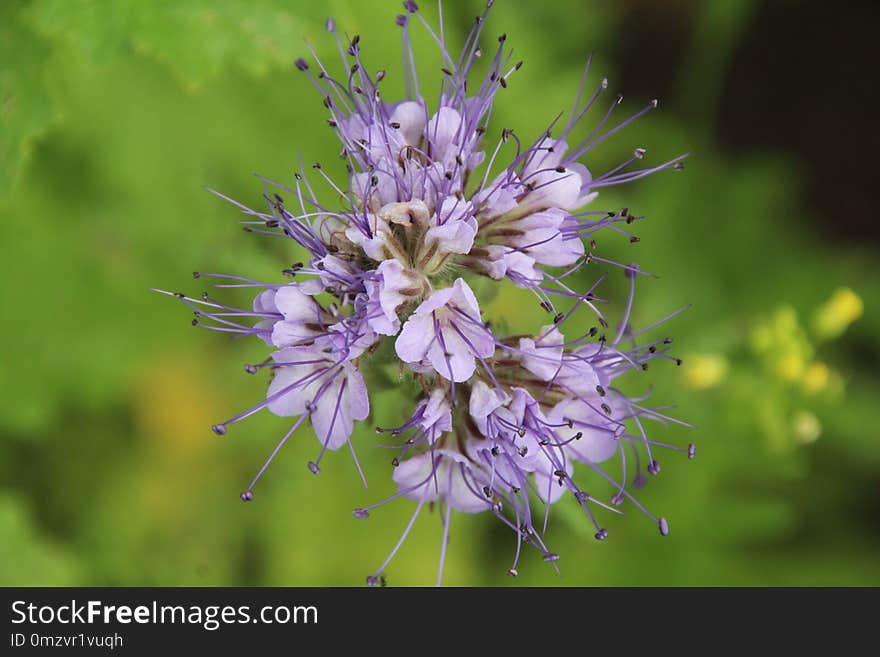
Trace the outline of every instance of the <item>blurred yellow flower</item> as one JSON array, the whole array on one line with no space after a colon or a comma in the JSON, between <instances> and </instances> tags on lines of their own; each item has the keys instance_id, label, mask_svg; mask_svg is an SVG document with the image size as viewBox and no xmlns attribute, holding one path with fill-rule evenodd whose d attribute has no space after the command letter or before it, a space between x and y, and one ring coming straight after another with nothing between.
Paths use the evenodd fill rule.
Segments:
<instances>
[{"instance_id":1,"label":"blurred yellow flower","mask_svg":"<svg viewBox=\"0 0 880 657\"><path fill-rule=\"evenodd\" d=\"M840 288L834 292L831 298L817 309L813 319L813 327L816 334L823 339L833 339L842 334L847 328L863 314L864 306L863 301L859 295L849 288Z\"/></svg>"},{"instance_id":2,"label":"blurred yellow flower","mask_svg":"<svg viewBox=\"0 0 880 657\"><path fill-rule=\"evenodd\" d=\"M805 362L802 356L796 353L790 352L780 357L775 364L775 370L778 376L784 380L790 382L795 381L800 378L804 370Z\"/></svg>"},{"instance_id":3,"label":"blurred yellow flower","mask_svg":"<svg viewBox=\"0 0 880 657\"><path fill-rule=\"evenodd\" d=\"M694 390L705 390L716 386L722 382L726 376L729 369L729 364L726 358L720 354L704 354L700 355L691 355L684 359L684 377L685 385Z\"/></svg>"},{"instance_id":4,"label":"blurred yellow flower","mask_svg":"<svg viewBox=\"0 0 880 657\"><path fill-rule=\"evenodd\" d=\"M804 410L799 410L793 415L792 422L792 429L796 439L803 444L809 444L815 442L821 436L822 430L822 425L818 418L811 412Z\"/></svg>"},{"instance_id":5,"label":"blurred yellow flower","mask_svg":"<svg viewBox=\"0 0 880 657\"><path fill-rule=\"evenodd\" d=\"M219 405L217 392L206 385L203 379L204 365L196 356L177 356L155 359L139 368L134 380L135 392L133 396L135 421L139 433L162 448L172 458L198 452L211 444L210 434L206 429L223 410Z\"/></svg>"},{"instance_id":6,"label":"blurred yellow flower","mask_svg":"<svg viewBox=\"0 0 880 657\"><path fill-rule=\"evenodd\" d=\"M831 371L826 364L818 361L810 364L806 369L802 378L802 384L806 392L810 394L816 394L825 390L828 386L831 379Z\"/></svg>"}]
</instances>

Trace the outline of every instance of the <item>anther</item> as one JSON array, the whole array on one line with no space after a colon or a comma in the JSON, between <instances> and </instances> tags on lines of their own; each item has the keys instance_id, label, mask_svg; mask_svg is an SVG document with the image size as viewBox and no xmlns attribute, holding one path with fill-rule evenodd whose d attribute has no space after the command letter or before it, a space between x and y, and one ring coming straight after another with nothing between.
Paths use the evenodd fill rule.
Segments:
<instances>
[{"instance_id":1,"label":"anther","mask_svg":"<svg viewBox=\"0 0 880 657\"><path fill-rule=\"evenodd\" d=\"M667 520L665 518L661 517L658 522L659 529L662 536L667 536L669 533L669 528Z\"/></svg>"},{"instance_id":2,"label":"anther","mask_svg":"<svg viewBox=\"0 0 880 657\"><path fill-rule=\"evenodd\" d=\"M396 468L397 467L400 465L400 462L398 458L396 457L394 457L391 461L392 466Z\"/></svg>"},{"instance_id":3,"label":"anther","mask_svg":"<svg viewBox=\"0 0 880 657\"><path fill-rule=\"evenodd\" d=\"M295 60L295 67L300 71L306 71L309 67L307 62L303 58L299 58Z\"/></svg>"},{"instance_id":4,"label":"anther","mask_svg":"<svg viewBox=\"0 0 880 657\"><path fill-rule=\"evenodd\" d=\"M547 552L543 557L543 561L548 562L554 562L558 560L559 559L559 555L555 553Z\"/></svg>"},{"instance_id":5,"label":"anther","mask_svg":"<svg viewBox=\"0 0 880 657\"><path fill-rule=\"evenodd\" d=\"M253 500L253 493L249 490L242 493L241 492L240 499L244 502L249 502Z\"/></svg>"},{"instance_id":6,"label":"anther","mask_svg":"<svg viewBox=\"0 0 880 657\"><path fill-rule=\"evenodd\" d=\"M354 517L361 519L365 519L365 518L369 517L369 512L362 508L354 508L352 514L353 512Z\"/></svg>"},{"instance_id":7,"label":"anther","mask_svg":"<svg viewBox=\"0 0 880 657\"><path fill-rule=\"evenodd\" d=\"M608 533L606 529L602 528L598 530L594 536L596 540L603 541L607 539Z\"/></svg>"},{"instance_id":8,"label":"anther","mask_svg":"<svg viewBox=\"0 0 880 657\"><path fill-rule=\"evenodd\" d=\"M693 444L689 444L687 450L687 454L688 458L692 460L693 459L695 458L695 445Z\"/></svg>"},{"instance_id":9,"label":"anther","mask_svg":"<svg viewBox=\"0 0 880 657\"><path fill-rule=\"evenodd\" d=\"M596 390L598 394L603 398L606 394L604 387L600 385L596 385Z\"/></svg>"},{"instance_id":10,"label":"anther","mask_svg":"<svg viewBox=\"0 0 880 657\"><path fill-rule=\"evenodd\" d=\"M518 576L518 572L515 568L510 568L507 572L509 576L516 577Z\"/></svg>"},{"instance_id":11,"label":"anther","mask_svg":"<svg viewBox=\"0 0 880 657\"><path fill-rule=\"evenodd\" d=\"M320 469L318 465L314 462L313 461L309 461L307 465L308 468L312 474L317 475L320 473Z\"/></svg>"},{"instance_id":12,"label":"anther","mask_svg":"<svg viewBox=\"0 0 880 657\"><path fill-rule=\"evenodd\" d=\"M227 430L226 426L222 424L214 424L211 428L214 433L221 436L226 434Z\"/></svg>"},{"instance_id":13,"label":"anther","mask_svg":"<svg viewBox=\"0 0 880 657\"><path fill-rule=\"evenodd\" d=\"M244 369L247 373L252 374L256 374L257 370L259 369L255 366L251 364L244 364Z\"/></svg>"},{"instance_id":14,"label":"anther","mask_svg":"<svg viewBox=\"0 0 880 657\"><path fill-rule=\"evenodd\" d=\"M607 403L603 403L602 402L601 407L604 413L609 416L611 415L611 408Z\"/></svg>"},{"instance_id":15,"label":"anther","mask_svg":"<svg viewBox=\"0 0 880 657\"><path fill-rule=\"evenodd\" d=\"M651 474L655 476L659 473L661 469L660 465L656 460L652 460L647 467L647 471Z\"/></svg>"}]
</instances>

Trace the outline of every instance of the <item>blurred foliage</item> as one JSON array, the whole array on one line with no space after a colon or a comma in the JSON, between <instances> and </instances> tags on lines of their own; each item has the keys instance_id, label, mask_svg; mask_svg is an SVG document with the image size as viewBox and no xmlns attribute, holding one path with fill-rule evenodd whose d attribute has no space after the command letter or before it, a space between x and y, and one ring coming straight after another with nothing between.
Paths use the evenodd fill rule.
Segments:
<instances>
[{"instance_id":1,"label":"blurred foliage","mask_svg":"<svg viewBox=\"0 0 880 657\"><path fill-rule=\"evenodd\" d=\"M253 171L286 183L299 161L328 160L337 149L315 93L290 65L309 37L318 53L333 61L334 47L320 27L327 13L351 34L360 33L367 64L388 69L388 83L398 85L399 36L393 25L396 3L168 0L164 1L14 0L0 4L0 257L7 267L0 289L4 315L0 377L0 584L357 585L385 558L413 510L407 502L389 505L360 522L349 511L391 493L390 466L365 425L354 439L372 477L365 492L349 455L340 452L313 478L304 465L319 447L306 431L287 444L247 506L237 496L284 431L284 420L261 414L219 440L207 427L260 399L264 382L242 373L241 364L262 358L262 346L187 331L188 317L149 287L193 290L192 269L239 272L268 280L295 258L285 247L240 234L235 211L203 191L205 184L248 203L258 203L262 188ZM699 428L658 427L657 440L699 444L697 461L668 457L643 495L649 506L669 517L673 533L665 539L635 513L606 521L611 538L600 545L573 505L562 504L551 520L549 539L561 558L561 577L534 557L522 564L518 583L532 585L879 584L880 578L877 482L880 463L876 426L880 379L865 351L876 354L880 315L869 301L880 298L876 250L821 243L801 202L800 168L783 154L758 151L734 157L718 149L713 130L724 71L749 20L751 2L687 4L695 19L676 78L683 92L595 152L589 166L602 172L643 144L654 161L691 151L685 174L665 174L601 195L601 208L629 207L649 217L638 225L640 244L601 235L601 253L662 275L639 285L634 319L643 326L688 302L694 307L667 326L685 364L651 370L656 399ZM622 34L623 3L565 0L549 4L497 1L486 38L505 31L526 64L499 99L493 123L527 136L543 130L558 110L570 107L587 51L595 50L594 69L614 80L610 51ZM514 539L489 518L457 516L453 521L446 583L504 585ZM432 583L439 549L440 521L426 513L387 573L391 585ZM487 310L516 330L533 330L547 319L529 297L505 286ZM390 388L373 395L374 422L389 424L403 414L399 393ZM447 34L460 42L479 3L447 3ZM439 60L426 38L416 45L428 85L439 76ZM601 292L620 300L626 281L613 274ZM589 286L601 270L588 268L580 282ZM647 377L627 384L646 391Z\"/></svg>"}]
</instances>

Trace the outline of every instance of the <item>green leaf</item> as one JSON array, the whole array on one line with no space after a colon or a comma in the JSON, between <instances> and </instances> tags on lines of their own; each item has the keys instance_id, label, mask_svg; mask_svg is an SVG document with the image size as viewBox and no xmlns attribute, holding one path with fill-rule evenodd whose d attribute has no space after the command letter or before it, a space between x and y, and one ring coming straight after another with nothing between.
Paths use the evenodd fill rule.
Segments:
<instances>
[{"instance_id":1,"label":"green leaf","mask_svg":"<svg viewBox=\"0 0 880 657\"><path fill-rule=\"evenodd\" d=\"M19 25L17 20L19 3L9 3L0 8L0 125L0 193L11 186L28 154L34 139L44 130L54 116L53 107L43 79L44 66L49 54L48 48L37 38Z\"/></svg>"},{"instance_id":2,"label":"green leaf","mask_svg":"<svg viewBox=\"0 0 880 657\"><path fill-rule=\"evenodd\" d=\"M302 38L322 30L318 16L304 18L303 14L326 11L322 7L298 6L295 13L288 4L265 0L230 0L221 4L208 0L181 2L174 0L117 0L111 5L83 0L36 0L26 13L35 30L44 36L67 44L92 64L101 65L131 50L148 55L164 63L191 89L218 75L228 65L233 63L249 74L264 75L274 68L291 65L291 51L303 51Z\"/></svg>"}]
</instances>

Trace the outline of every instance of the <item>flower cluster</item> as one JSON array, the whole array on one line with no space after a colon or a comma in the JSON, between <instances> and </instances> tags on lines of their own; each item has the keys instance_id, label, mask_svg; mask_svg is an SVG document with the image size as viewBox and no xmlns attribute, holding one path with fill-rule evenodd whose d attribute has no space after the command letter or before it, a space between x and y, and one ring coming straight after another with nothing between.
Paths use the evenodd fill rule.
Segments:
<instances>
[{"instance_id":1,"label":"flower cluster","mask_svg":"<svg viewBox=\"0 0 880 657\"><path fill-rule=\"evenodd\" d=\"M247 215L246 230L294 241L308 256L283 272L291 282L263 283L234 275L195 274L220 279L219 286L257 288L252 310L234 308L212 298L178 295L196 314L195 324L227 333L259 336L272 351L270 358L246 371L271 370L267 396L261 403L212 428L218 434L261 409L296 420L241 497L251 501L256 483L284 442L308 419L321 446L318 456L307 465L315 475L327 450L352 449L353 424L371 416L366 363L391 356L420 392L407 419L395 428L376 428L397 452L392 462L398 494L417 503L413 517L388 560L367 581L375 585L425 505L439 505L444 521L444 555L451 511L492 513L515 533L516 555L509 572L515 576L522 545L537 549L549 563L558 559L542 539L550 506L567 493L580 505L600 541L608 535L593 513L630 504L648 516L665 536L668 522L651 514L631 492L660 468L654 453L660 446L693 454L693 450L655 442L645 432L644 421L678 422L620 391L615 379L656 359L678 360L668 353L671 339L639 340L667 317L639 332L629 324L632 294L640 269L598 257L593 234L610 229L637 241L626 229L636 218L628 211L582 210L605 187L635 180L657 171L681 167L681 157L651 168L630 168L645 157L643 148L602 176L595 176L579 161L597 145L657 105L656 100L623 121L611 123L619 96L587 137L569 144L576 127L608 86L604 79L590 96L584 95L589 61L573 109L564 125L558 117L536 140L525 142L507 128L488 146L489 121L496 95L518 70L502 35L491 53L481 47L488 7L475 21L458 56L449 51L442 28L436 32L411 0L396 21L403 33L405 100L385 101L382 92L383 70L372 75L362 64L359 36L342 40L332 20L326 24L342 56L345 76L335 78L315 53L294 63L321 95L349 173L347 184L339 185L317 163L310 177L301 169L292 188L265 181L266 210L256 211L223 196ZM532 293L549 319L531 335L500 335L483 317L474 282L481 279L511 284ZM590 262L621 268L630 282L630 298L618 329L613 332L597 306L596 286L580 292L569 281ZM445 78L434 107L425 102L414 65L410 28L419 22L439 48ZM612 491L604 502L576 482L574 462L581 462ZM574 334L568 321L578 311L595 314L597 326ZM323 205L312 183L326 184L338 205ZM387 500L353 512L362 519ZM482 78L471 75L478 62L486 71ZM613 471L599 465L615 458Z\"/></svg>"}]
</instances>

